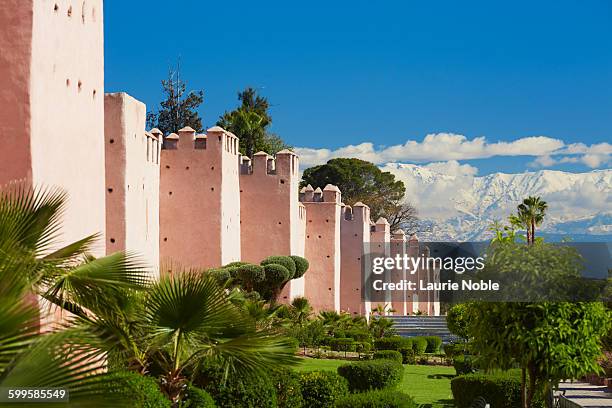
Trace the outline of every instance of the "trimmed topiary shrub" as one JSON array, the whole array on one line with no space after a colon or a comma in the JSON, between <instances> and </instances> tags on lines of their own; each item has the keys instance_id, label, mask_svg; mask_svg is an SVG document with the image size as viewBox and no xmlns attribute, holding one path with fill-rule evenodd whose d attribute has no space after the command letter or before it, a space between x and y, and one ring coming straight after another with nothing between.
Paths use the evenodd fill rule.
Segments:
<instances>
[{"instance_id":1,"label":"trimmed topiary shrub","mask_svg":"<svg viewBox=\"0 0 612 408\"><path fill-rule=\"evenodd\" d=\"M194 380L194 384L208 392L213 398L217 406L222 407L261 408L274 408L277 406L276 397L276 391L271 379L267 376L256 376L248 377L228 375L224 382L224 371L219 367L208 367L202 369L198 374Z\"/></svg>"},{"instance_id":2,"label":"trimmed topiary shrub","mask_svg":"<svg viewBox=\"0 0 612 408\"><path fill-rule=\"evenodd\" d=\"M371 343L365 342L357 342L356 345L356 349L355 351L361 354L362 353L368 353L372 348L372 347Z\"/></svg>"},{"instance_id":3,"label":"trimmed topiary shrub","mask_svg":"<svg viewBox=\"0 0 612 408\"><path fill-rule=\"evenodd\" d=\"M292 257L288 256L270 256L259 263L263 266L274 264L281 265L285 267L289 273L288 278L284 280L293 279L295 275L296 271L296 264Z\"/></svg>"},{"instance_id":4,"label":"trimmed topiary shrub","mask_svg":"<svg viewBox=\"0 0 612 408\"><path fill-rule=\"evenodd\" d=\"M442 340L440 337L436 336L428 336L424 337L427 342L426 351L424 352L429 353L439 353L441 344L442 344Z\"/></svg>"},{"instance_id":5,"label":"trimmed topiary shrub","mask_svg":"<svg viewBox=\"0 0 612 408\"><path fill-rule=\"evenodd\" d=\"M294 261L296 268L294 276L294 280L295 279L302 277L308 269L309 268L309 264L308 260L300 256L293 255L289 257Z\"/></svg>"},{"instance_id":6,"label":"trimmed topiary shrub","mask_svg":"<svg viewBox=\"0 0 612 408\"><path fill-rule=\"evenodd\" d=\"M412 347L407 348L405 347L398 349L402 356L402 363L405 364L416 364L416 354L413 349Z\"/></svg>"},{"instance_id":7,"label":"trimmed topiary shrub","mask_svg":"<svg viewBox=\"0 0 612 408\"><path fill-rule=\"evenodd\" d=\"M352 329L354 330L347 330L344 337L348 337L353 339L357 342L370 342L371 340L371 335L368 331L364 330L356 329Z\"/></svg>"},{"instance_id":8,"label":"trimmed topiary shrub","mask_svg":"<svg viewBox=\"0 0 612 408\"><path fill-rule=\"evenodd\" d=\"M349 394L338 401L335 406L337 408L417 408L419 405L408 395L396 390L382 389L384 390L377 390L360 393Z\"/></svg>"},{"instance_id":9,"label":"trimmed topiary shrub","mask_svg":"<svg viewBox=\"0 0 612 408\"><path fill-rule=\"evenodd\" d=\"M413 337L412 340L412 345L414 352L415 350L416 355L421 355L425 353L426 351L428 342L427 342L426 338L422 337Z\"/></svg>"},{"instance_id":10,"label":"trimmed topiary shrub","mask_svg":"<svg viewBox=\"0 0 612 408\"><path fill-rule=\"evenodd\" d=\"M255 284L261 282L265 279L265 274L264 267L259 265L251 264L244 264L236 267L236 277L243 283L244 287L248 292L252 291Z\"/></svg>"},{"instance_id":11,"label":"trimmed topiary shrub","mask_svg":"<svg viewBox=\"0 0 612 408\"><path fill-rule=\"evenodd\" d=\"M276 393L278 408L300 408L304 406L304 401L302 395L300 379L300 375L292 370L284 369L275 371L271 375L271 379L276 390Z\"/></svg>"},{"instance_id":12,"label":"trimmed topiary shrub","mask_svg":"<svg viewBox=\"0 0 612 408\"><path fill-rule=\"evenodd\" d=\"M456 375L469 374L475 372L476 370L473 363L472 356L468 355L458 354L453 359L453 365L456 371Z\"/></svg>"},{"instance_id":13,"label":"trimmed topiary shrub","mask_svg":"<svg viewBox=\"0 0 612 408\"><path fill-rule=\"evenodd\" d=\"M471 374L461 375L451 380L451 388L456 406L459 408L469 408L474 400L478 397L483 397L491 407L500 408L513 408L521 406L520 389L520 371L516 370L487 375L483 374ZM537 398L532 406L534 408L545 407L541 398Z\"/></svg>"},{"instance_id":14,"label":"trimmed topiary shrub","mask_svg":"<svg viewBox=\"0 0 612 408\"><path fill-rule=\"evenodd\" d=\"M328 371L314 371L312 372L301 373L300 380L304 407L313 408L324 408L333 407L337 401L348 394L348 385L347 380L336 373Z\"/></svg>"},{"instance_id":15,"label":"trimmed topiary shrub","mask_svg":"<svg viewBox=\"0 0 612 408\"><path fill-rule=\"evenodd\" d=\"M374 348L377 350L398 350L401 348L403 340L400 336L395 336L391 337L385 337L378 339L374 340Z\"/></svg>"},{"instance_id":16,"label":"trimmed topiary shrub","mask_svg":"<svg viewBox=\"0 0 612 408\"><path fill-rule=\"evenodd\" d=\"M356 350L356 345L355 341L351 338L332 338L329 343L331 350L336 351L345 351L345 357L347 352Z\"/></svg>"},{"instance_id":17,"label":"trimmed topiary shrub","mask_svg":"<svg viewBox=\"0 0 612 408\"><path fill-rule=\"evenodd\" d=\"M136 408L170 408L172 404L170 400L162 393L157 382L154 378L145 376L134 372L126 371L118 371L109 374L109 381L106 386L110 394L118 394L130 397L130 406Z\"/></svg>"},{"instance_id":18,"label":"trimmed topiary shrub","mask_svg":"<svg viewBox=\"0 0 612 408\"><path fill-rule=\"evenodd\" d=\"M218 284L222 286L224 286L231 277L231 275L229 269L223 268L212 268L214 269L209 269L204 273L208 274L213 277Z\"/></svg>"},{"instance_id":19,"label":"trimmed topiary shrub","mask_svg":"<svg viewBox=\"0 0 612 408\"><path fill-rule=\"evenodd\" d=\"M396 361L385 359L380 360L361 361L338 366L338 374L347 379L351 392L366 391L372 389L379 389L396 386L401 381L403 374L403 366Z\"/></svg>"},{"instance_id":20,"label":"trimmed topiary shrub","mask_svg":"<svg viewBox=\"0 0 612 408\"><path fill-rule=\"evenodd\" d=\"M402 354L398 351L392 350L380 350L382 351L378 351L373 354L373 359L387 359L391 360L396 361L401 364L402 364L403 360Z\"/></svg>"},{"instance_id":21,"label":"trimmed topiary shrub","mask_svg":"<svg viewBox=\"0 0 612 408\"><path fill-rule=\"evenodd\" d=\"M211 395L206 391L195 386L190 384L188 385L184 396L183 397L183 405L180 407L189 408L215 408L216 406L215 402Z\"/></svg>"}]
</instances>

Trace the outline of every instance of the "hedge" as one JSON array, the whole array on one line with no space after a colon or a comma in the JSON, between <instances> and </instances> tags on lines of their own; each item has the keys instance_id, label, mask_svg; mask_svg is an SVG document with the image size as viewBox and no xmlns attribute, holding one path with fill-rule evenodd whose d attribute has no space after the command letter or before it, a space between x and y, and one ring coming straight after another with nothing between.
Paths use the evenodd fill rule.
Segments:
<instances>
[{"instance_id":1,"label":"hedge","mask_svg":"<svg viewBox=\"0 0 612 408\"><path fill-rule=\"evenodd\" d=\"M399 336L394 336L390 337L385 337L378 339L374 340L374 348L377 350L398 350L402 347L403 339Z\"/></svg>"},{"instance_id":2,"label":"hedge","mask_svg":"<svg viewBox=\"0 0 612 408\"><path fill-rule=\"evenodd\" d=\"M440 351L440 347L442 343L442 339L440 337L436 336L427 336L423 338L425 338L427 342L426 353L439 353Z\"/></svg>"},{"instance_id":3,"label":"hedge","mask_svg":"<svg viewBox=\"0 0 612 408\"><path fill-rule=\"evenodd\" d=\"M413 349L417 355L421 355L425 353L427 348L428 343L426 338L424 337L413 337L412 340L412 345Z\"/></svg>"},{"instance_id":4,"label":"hedge","mask_svg":"<svg viewBox=\"0 0 612 408\"><path fill-rule=\"evenodd\" d=\"M379 389L396 386L401 381L403 374L403 366L396 361L385 359L382 360L360 361L339 366L337 370L340 375L347 379L351 392L360 391L366 391L372 389Z\"/></svg>"},{"instance_id":5,"label":"hedge","mask_svg":"<svg viewBox=\"0 0 612 408\"><path fill-rule=\"evenodd\" d=\"M209 393L204 390L190 384L187 386L185 394L183 398L184 403L181 406L185 408L215 408L216 406L215 401Z\"/></svg>"},{"instance_id":6,"label":"hedge","mask_svg":"<svg viewBox=\"0 0 612 408\"><path fill-rule=\"evenodd\" d=\"M294 255L293 255L289 257L294 261L296 268L295 274L294 275L294 279L300 278L307 271L309 267L309 263L308 260L302 257Z\"/></svg>"},{"instance_id":7,"label":"hedge","mask_svg":"<svg viewBox=\"0 0 612 408\"><path fill-rule=\"evenodd\" d=\"M351 338L332 338L329 342L332 351L344 351L345 353L349 351L356 351L356 345L355 341Z\"/></svg>"},{"instance_id":8,"label":"hedge","mask_svg":"<svg viewBox=\"0 0 612 408\"><path fill-rule=\"evenodd\" d=\"M219 407L263 408L274 408L277 406L276 395L276 391L272 382L268 376L257 376L243 377L228 375L224 382L224 373L222 369L218 367L208 367L202 369L198 374L194 380L195 385L207 391L213 398Z\"/></svg>"},{"instance_id":9,"label":"hedge","mask_svg":"<svg viewBox=\"0 0 612 408\"><path fill-rule=\"evenodd\" d=\"M400 363L400 365L403 361L403 359L402 355L399 351L391 350L380 350L382 351L378 351L373 354L373 359L387 359L396 361Z\"/></svg>"},{"instance_id":10,"label":"hedge","mask_svg":"<svg viewBox=\"0 0 612 408\"><path fill-rule=\"evenodd\" d=\"M520 390L521 386L520 376L520 372L516 370L487 375L483 374L471 374L461 375L451 380L451 388L456 406L459 408L469 408L474 400L478 397L483 397L491 407L500 408L513 408L521 406ZM545 407L541 398L536 398L531 408L536 408Z\"/></svg>"},{"instance_id":11,"label":"hedge","mask_svg":"<svg viewBox=\"0 0 612 408\"><path fill-rule=\"evenodd\" d=\"M300 408L304 406L304 402L303 400L300 379L300 375L293 370L285 369L272 371L271 379L276 390L278 408Z\"/></svg>"},{"instance_id":12,"label":"hedge","mask_svg":"<svg viewBox=\"0 0 612 408\"><path fill-rule=\"evenodd\" d=\"M171 408L171 402L161 391L157 382L154 378L128 371L117 371L108 375L108 382L105 384L112 399L112 394L117 394L122 397L128 397L130 401L130 406L136 408Z\"/></svg>"},{"instance_id":13,"label":"hedge","mask_svg":"<svg viewBox=\"0 0 612 408\"><path fill-rule=\"evenodd\" d=\"M333 407L337 401L348 394L348 384L346 380L336 373L328 371L313 371L300 374L300 381L302 396L304 403L303 407L314 408L324 408Z\"/></svg>"},{"instance_id":14,"label":"hedge","mask_svg":"<svg viewBox=\"0 0 612 408\"><path fill-rule=\"evenodd\" d=\"M394 390L382 389L384 390L378 390L351 394L339 400L334 407L338 408L417 408L418 404L409 396L401 392Z\"/></svg>"},{"instance_id":15,"label":"hedge","mask_svg":"<svg viewBox=\"0 0 612 408\"><path fill-rule=\"evenodd\" d=\"M402 363L405 364L415 364L416 362L416 354L412 347L403 347L399 349L399 351L402 356Z\"/></svg>"}]
</instances>

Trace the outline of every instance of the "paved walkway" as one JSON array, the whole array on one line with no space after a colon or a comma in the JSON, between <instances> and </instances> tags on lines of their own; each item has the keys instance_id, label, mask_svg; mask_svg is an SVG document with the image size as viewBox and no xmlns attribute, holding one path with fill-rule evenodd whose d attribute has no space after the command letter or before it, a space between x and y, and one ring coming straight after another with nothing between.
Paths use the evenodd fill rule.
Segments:
<instances>
[{"instance_id":1,"label":"paved walkway","mask_svg":"<svg viewBox=\"0 0 612 408\"><path fill-rule=\"evenodd\" d=\"M585 408L612 407L612 393L608 392L606 387L593 385L581 382L567 382L559 384L559 394L561 394L565 391L564 397L568 401L563 401L560 406L563 408L568 408L581 407Z\"/></svg>"}]
</instances>

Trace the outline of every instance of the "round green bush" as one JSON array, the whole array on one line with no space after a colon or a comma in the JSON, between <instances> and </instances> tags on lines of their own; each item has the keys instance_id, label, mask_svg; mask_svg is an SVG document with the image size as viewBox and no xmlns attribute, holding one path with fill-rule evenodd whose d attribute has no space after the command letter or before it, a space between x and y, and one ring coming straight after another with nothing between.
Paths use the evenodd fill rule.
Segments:
<instances>
[{"instance_id":1,"label":"round green bush","mask_svg":"<svg viewBox=\"0 0 612 408\"><path fill-rule=\"evenodd\" d=\"M380 350L382 351L378 351L373 354L373 359L387 359L396 361L401 364L403 360L402 354L398 351L392 350Z\"/></svg>"},{"instance_id":2,"label":"round green bush","mask_svg":"<svg viewBox=\"0 0 612 408\"><path fill-rule=\"evenodd\" d=\"M289 256L270 256L263 260L260 264L263 266L274 264L281 265L285 267L289 273L289 277L284 280L294 279L296 272L296 264L294 260Z\"/></svg>"},{"instance_id":3,"label":"round green bush","mask_svg":"<svg viewBox=\"0 0 612 408\"><path fill-rule=\"evenodd\" d=\"M186 391L183 397L183 403L182 407L187 408L217 408L214 400L210 394L204 390L190 384L187 386Z\"/></svg>"},{"instance_id":4,"label":"round green bush","mask_svg":"<svg viewBox=\"0 0 612 408\"><path fill-rule=\"evenodd\" d=\"M162 393L157 382L154 378L128 371L119 371L108 374L108 382L105 384L108 390L109 394L117 394L130 399L130 406L136 408L170 408L172 404L170 400Z\"/></svg>"},{"instance_id":5,"label":"round green bush","mask_svg":"<svg viewBox=\"0 0 612 408\"><path fill-rule=\"evenodd\" d=\"M441 344L442 344L442 340L440 337L436 336L427 336L423 338L425 338L427 342L426 351L424 352L429 353L439 353Z\"/></svg>"},{"instance_id":6,"label":"round green bush","mask_svg":"<svg viewBox=\"0 0 612 408\"><path fill-rule=\"evenodd\" d=\"M521 389L520 371L516 370L511 371L485 375L486 374L468 374L458 376L451 380L451 388L456 406L459 408L469 408L474 400L478 397L483 397L491 407L500 408L512 408L521 406L520 387ZM536 401L532 404L532 408L544 407L542 400L536 397Z\"/></svg>"},{"instance_id":7,"label":"round green bush","mask_svg":"<svg viewBox=\"0 0 612 408\"><path fill-rule=\"evenodd\" d=\"M294 255L290 256L290 258L294 261L296 268L295 274L294 275L294 279L296 279L302 277L308 269L309 268L309 264L308 260L302 257Z\"/></svg>"},{"instance_id":8,"label":"round green bush","mask_svg":"<svg viewBox=\"0 0 612 408\"><path fill-rule=\"evenodd\" d=\"M402 356L402 363L405 364L416 364L416 354L410 343L410 347L403 347L399 349L399 351Z\"/></svg>"},{"instance_id":9,"label":"round green bush","mask_svg":"<svg viewBox=\"0 0 612 408\"><path fill-rule=\"evenodd\" d=\"M413 337L412 339L412 343L413 349L417 355L421 355L425 353L427 348L428 343L425 337Z\"/></svg>"},{"instance_id":10,"label":"round green bush","mask_svg":"<svg viewBox=\"0 0 612 408\"><path fill-rule=\"evenodd\" d=\"M238 267L249 264L246 262L239 261L235 261L230 263L229 263L223 266L222 268L227 268Z\"/></svg>"},{"instance_id":11,"label":"round green bush","mask_svg":"<svg viewBox=\"0 0 612 408\"><path fill-rule=\"evenodd\" d=\"M236 267L237 271L237 276L242 282L249 283L262 282L265 278L265 272L263 267L259 265L253 264L244 264Z\"/></svg>"},{"instance_id":12,"label":"round green bush","mask_svg":"<svg viewBox=\"0 0 612 408\"><path fill-rule=\"evenodd\" d=\"M360 361L339 366L337 370L340 375L348 380L350 392L366 391L372 389L379 389L396 386L401 381L403 374L403 366L399 362L382 358L382 360Z\"/></svg>"},{"instance_id":13,"label":"round green bush","mask_svg":"<svg viewBox=\"0 0 612 408\"><path fill-rule=\"evenodd\" d=\"M374 340L374 348L377 350L398 350L401 348L403 340L400 336L394 336L390 337L385 337L378 339Z\"/></svg>"},{"instance_id":14,"label":"round green bush","mask_svg":"<svg viewBox=\"0 0 612 408\"><path fill-rule=\"evenodd\" d=\"M265 276L265 280L264 282L276 285L280 284L290 279L290 273L288 269L284 266L280 264L275 264L267 264L264 266Z\"/></svg>"},{"instance_id":15,"label":"round green bush","mask_svg":"<svg viewBox=\"0 0 612 408\"><path fill-rule=\"evenodd\" d=\"M276 390L278 408L300 408L304 406L304 401L303 399L299 374L292 370L284 369L272 372L271 379Z\"/></svg>"},{"instance_id":16,"label":"round green bush","mask_svg":"<svg viewBox=\"0 0 612 408\"><path fill-rule=\"evenodd\" d=\"M303 401L304 401L304 407L313 408L324 408L333 407L337 401L348 394L348 385L347 380L336 373L328 371L313 371L311 372L301 373L300 378Z\"/></svg>"},{"instance_id":17,"label":"round green bush","mask_svg":"<svg viewBox=\"0 0 612 408\"><path fill-rule=\"evenodd\" d=\"M351 330L347 330L344 337L349 337L353 339L358 342L370 342L372 337L370 333L366 330L357 329L353 329Z\"/></svg>"},{"instance_id":18,"label":"round green bush","mask_svg":"<svg viewBox=\"0 0 612 408\"><path fill-rule=\"evenodd\" d=\"M224 371L219 367L212 366L204 368L199 372L194 380L194 384L208 392L213 398L218 407L261 408L274 408L277 406L276 397L276 391L272 382L268 376L245 377L241 376L230 375L224 380Z\"/></svg>"},{"instance_id":19,"label":"round green bush","mask_svg":"<svg viewBox=\"0 0 612 408\"><path fill-rule=\"evenodd\" d=\"M209 269L205 272L210 276L212 276L219 285L225 285L225 284L231 277L230 273L228 269L220 268L212 268L214 269Z\"/></svg>"},{"instance_id":20,"label":"round green bush","mask_svg":"<svg viewBox=\"0 0 612 408\"><path fill-rule=\"evenodd\" d=\"M341 399L336 403L335 408L417 408L419 405L408 395L396 390L382 389L384 390L377 390L360 393L349 394Z\"/></svg>"}]
</instances>

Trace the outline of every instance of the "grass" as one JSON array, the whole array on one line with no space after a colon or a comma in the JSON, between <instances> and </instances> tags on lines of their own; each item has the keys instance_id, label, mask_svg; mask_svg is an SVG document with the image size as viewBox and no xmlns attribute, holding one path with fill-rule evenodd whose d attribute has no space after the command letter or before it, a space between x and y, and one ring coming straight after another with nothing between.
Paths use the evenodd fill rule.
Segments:
<instances>
[{"instance_id":1,"label":"grass","mask_svg":"<svg viewBox=\"0 0 612 408\"><path fill-rule=\"evenodd\" d=\"M450 385L451 378L455 375L455 371L453 367L440 366L414 365L404 365L404 374L400 389L415 399L420 404L424 404L425 407L440 408L454 407ZM296 368L297 371L331 370L336 371L337 367L347 362L346 360L323 359L304 359Z\"/></svg>"}]
</instances>

